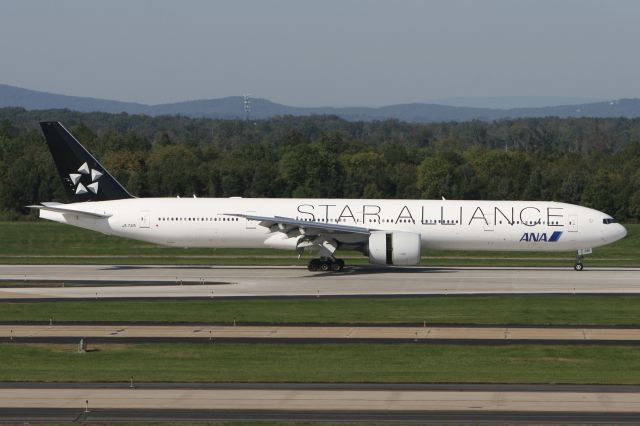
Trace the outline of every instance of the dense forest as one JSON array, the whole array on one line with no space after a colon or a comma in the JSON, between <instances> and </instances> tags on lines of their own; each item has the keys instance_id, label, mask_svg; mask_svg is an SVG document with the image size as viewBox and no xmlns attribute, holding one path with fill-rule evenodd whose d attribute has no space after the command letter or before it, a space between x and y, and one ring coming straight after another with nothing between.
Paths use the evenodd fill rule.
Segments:
<instances>
[{"instance_id":1,"label":"dense forest","mask_svg":"<svg viewBox=\"0 0 640 426\"><path fill-rule=\"evenodd\" d=\"M334 116L280 117L267 120L228 120L198 119L175 116L152 117L141 115L72 112L68 110L27 111L20 108L2 108L0 112L0 220L34 217L24 206L44 201L66 201L60 181L38 125L41 120L60 120L130 192L138 196L283 197L416 198L554 200L590 206L627 221L640 220L640 119L549 118L416 124L397 121L349 122Z\"/></svg>"}]
</instances>

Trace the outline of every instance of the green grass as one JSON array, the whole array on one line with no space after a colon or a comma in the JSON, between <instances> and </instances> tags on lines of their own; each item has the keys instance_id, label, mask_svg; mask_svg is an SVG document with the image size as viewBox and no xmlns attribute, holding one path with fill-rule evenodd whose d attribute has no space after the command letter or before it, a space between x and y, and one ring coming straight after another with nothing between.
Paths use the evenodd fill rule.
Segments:
<instances>
[{"instance_id":1,"label":"green grass","mask_svg":"<svg viewBox=\"0 0 640 426\"><path fill-rule=\"evenodd\" d=\"M292 252L267 249L192 249L168 248L116 237L106 236L98 233L51 222L0 222L0 263L73 264L165 264L288 265L306 265L307 259L300 259ZM497 252L429 251L424 253L422 264L442 266L565 266L572 265L574 256L572 252L560 253ZM587 260L590 266L640 266L640 224L626 225L629 235L619 242L594 250L594 255ZM349 258L348 264L365 264L368 260L354 251L341 254Z\"/></svg>"},{"instance_id":2,"label":"green grass","mask_svg":"<svg viewBox=\"0 0 640 426\"><path fill-rule=\"evenodd\" d=\"M0 303L0 322L47 321L52 317L55 321L74 322L160 322L231 323L235 320L240 323L256 322L263 323L314 323L318 324L337 323L343 324L364 323L396 323L421 324L425 321L430 324L482 324L573 325L640 326L640 296L526 296L427 297L415 298L329 298L307 299L263 299L235 300L223 299L203 300L113 301L108 300L19 303L5 302Z\"/></svg>"},{"instance_id":3,"label":"green grass","mask_svg":"<svg viewBox=\"0 0 640 426\"><path fill-rule=\"evenodd\" d=\"M138 381L328 382L399 382L548 383L605 383L640 384L640 358L636 347L549 346L533 345L501 346L409 345L328 344L324 345L177 344L101 345L92 346L89 341L89 349L96 348L100 350L76 354L74 346L0 344L0 381L113 381L126 383L131 375Z\"/></svg>"}]
</instances>

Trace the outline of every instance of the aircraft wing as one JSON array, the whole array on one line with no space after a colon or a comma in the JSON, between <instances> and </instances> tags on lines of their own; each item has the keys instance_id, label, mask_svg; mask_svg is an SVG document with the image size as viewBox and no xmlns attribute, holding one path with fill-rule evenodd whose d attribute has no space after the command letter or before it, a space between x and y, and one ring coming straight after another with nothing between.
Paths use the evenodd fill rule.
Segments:
<instances>
[{"instance_id":1,"label":"aircraft wing","mask_svg":"<svg viewBox=\"0 0 640 426\"><path fill-rule=\"evenodd\" d=\"M326 223L314 221L304 221L286 217L276 216L271 217L265 216L260 216L244 214L239 214L227 213L228 216L240 217L259 222L259 225L268 228L273 232L282 232L288 234L292 231L299 230L300 234L308 235L327 234L350 234L369 235L372 230L368 228L330 223Z\"/></svg>"},{"instance_id":2,"label":"aircraft wing","mask_svg":"<svg viewBox=\"0 0 640 426\"><path fill-rule=\"evenodd\" d=\"M112 214L94 212L77 209L66 207L66 205L61 203L42 203L42 205L31 205L26 207L35 209L52 211L62 213L70 213L79 215L86 216L93 218L108 218L112 216Z\"/></svg>"}]
</instances>

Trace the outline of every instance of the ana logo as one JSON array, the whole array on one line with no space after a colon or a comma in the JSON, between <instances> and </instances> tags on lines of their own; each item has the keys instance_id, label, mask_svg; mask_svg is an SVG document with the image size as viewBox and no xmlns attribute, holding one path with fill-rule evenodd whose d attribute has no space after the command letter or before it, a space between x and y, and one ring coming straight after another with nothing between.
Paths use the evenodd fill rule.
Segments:
<instances>
[{"instance_id":1,"label":"ana logo","mask_svg":"<svg viewBox=\"0 0 640 426\"><path fill-rule=\"evenodd\" d=\"M561 231L555 231L549 236L547 236L547 233L524 233L519 242L557 242L560 238L563 232Z\"/></svg>"},{"instance_id":2,"label":"ana logo","mask_svg":"<svg viewBox=\"0 0 640 426\"><path fill-rule=\"evenodd\" d=\"M69 177L74 185L76 186L75 190L75 194L79 195L88 193L90 191L95 194L99 193L98 192L99 185L98 181L103 174L103 173L99 171L94 169L90 169L86 162L77 169L78 173L70 173ZM91 182L85 186L81 181L83 176L91 177Z\"/></svg>"}]
</instances>

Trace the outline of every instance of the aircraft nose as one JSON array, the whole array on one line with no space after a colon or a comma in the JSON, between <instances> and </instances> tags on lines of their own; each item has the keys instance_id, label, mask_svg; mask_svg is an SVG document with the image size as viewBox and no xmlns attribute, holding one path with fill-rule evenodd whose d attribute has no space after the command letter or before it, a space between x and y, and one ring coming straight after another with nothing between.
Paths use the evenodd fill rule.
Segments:
<instances>
[{"instance_id":1,"label":"aircraft nose","mask_svg":"<svg viewBox=\"0 0 640 426\"><path fill-rule=\"evenodd\" d=\"M615 226L612 230L611 241L617 241L623 238L627 235L627 231L625 227L619 224L614 224Z\"/></svg>"},{"instance_id":2,"label":"aircraft nose","mask_svg":"<svg viewBox=\"0 0 640 426\"><path fill-rule=\"evenodd\" d=\"M605 226L605 231L604 240L608 243L612 243L616 241L620 240L627 236L627 231L624 226L623 226L618 223L613 223Z\"/></svg>"},{"instance_id":3,"label":"aircraft nose","mask_svg":"<svg viewBox=\"0 0 640 426\"><path fill-rule=\"evenodd\" d=\"M625 227L621 225L617 225L620 227L620 235L619 239L626 237L627 233L627 231Z\"/></svg>"}]
</instances>

